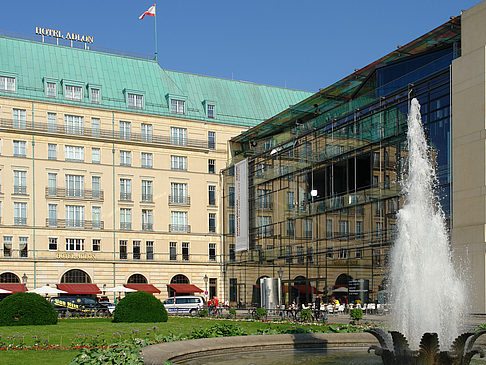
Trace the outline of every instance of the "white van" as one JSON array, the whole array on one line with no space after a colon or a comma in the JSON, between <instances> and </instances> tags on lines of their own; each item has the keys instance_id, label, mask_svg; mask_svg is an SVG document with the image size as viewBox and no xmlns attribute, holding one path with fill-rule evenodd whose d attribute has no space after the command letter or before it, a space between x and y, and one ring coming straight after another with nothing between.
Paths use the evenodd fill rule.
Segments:
<instances>
[{"instance_id":1,"label":"white van","mask_svg":"<svg viewBox=\"0 0 486 365\"><path fill-rule=\"evenodd\" d=\"M164 301L163 303L166 309L169 314L185 314L196 315L200 310L204 308L205 304L204 298L200 296L177 296L176 298L172 297Z\"/></svg>"}]
</instances>

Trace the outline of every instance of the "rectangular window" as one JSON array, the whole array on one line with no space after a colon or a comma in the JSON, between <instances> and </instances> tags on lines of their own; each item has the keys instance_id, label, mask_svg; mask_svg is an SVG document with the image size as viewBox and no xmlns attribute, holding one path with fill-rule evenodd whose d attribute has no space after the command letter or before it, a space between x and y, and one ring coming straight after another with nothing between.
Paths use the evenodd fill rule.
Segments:
<instances>
[{"instance_id":1,"label":"rectangular window","mask_svg":"<svg viewBox=\"0 0 486 365\"><path fill-rule=\"evenodd\" d=\"M14 139L13 144L13 153L14 157L26 157L26 142L24 141L15 141Z\"/></svg>"},{"instance_id":2,"label":"rectangular window","mask_svg":"<svg viewBox=\"0 0 486 365\"><path fill-rule=\"evenodd\" d=\"M133 257L134 260L139 260L141 257L141 242L139 241L133 241L133 245L132 249Z\"/></svg>"},{"instance_id":3,"label":"rectangular window","mask_svg":"<svg viewBox=\"0 0 486 365\"><path fill-rule=\"evenodd\" d=\"M339 248L338 254L338 258L341 259L347 259L348 257L348 250L343 248L341 248L340 250Z\"/></svg>"},{"instance_id":4,"label":"rectangular window","mask_svg":"<svg viewBox=\"0 0 486 365\"><path fill-rule=\"evenodd\" d=\"M293 262L292 251L292 247L291 245L287 245L285 248L285 263L290 264Z\"/></svg>"},{"instance_id":5,"label":"rectangular window","mask_svg":"<svg viewBox=\"0 0 486 365\"><path fill-rule=\"evenodd\" d=\"M153 211L150 209L142 209L142 230L147 231L152 231L153 229Z\"/></svg>"},{"instance_id":6,"label":"rectangular window","mask_svg":"<svg viewBox=\"0 0 486 365\"><path fill-rule=\"evenodd\" d=\"M208 188L208 204L212 206L215 206L216 204L216 186L212 185L209 185Z\"/></svg>"},{"instance_id":7,"label":"rectangular window","mask_svg":"<svg viewBox=\"0 0 486 365\"><path fill-rule=\"evenodd\" d=\"M235 262L236 258L235 244L229 244L229 261L231 262Z\"/></svg>"},{"instance_id":8,"label":"rectangular window","mask_svg":"<svg viewBox=\"0 0 486 365\"><path fill-rule=\"evenodd\" d=\"M56 96L56 83L50 82L46 82L46 96L50 98L55 98Z\"/></svg>"},{"instance_id":9,"label":"rectangular window","mask_svg":"<svg viewBox=\"0 0 486 365\"><path fill-rule=\"evenodd\" d=\"M65 206L66 216L66 227L71 228L84 228L84 220L85 222L84 213L84 206L67 205Z\"/></svg>"},{"instance_id":10,"label":"rectangular window","mask_svg":"<svg viewBox=\"0 0 486 365\"><path fill-rule=\"evenodd\" d=\"M232 186L231 185L228 189L228 201L229 207L234 207L235 205L235 188Z\"/></svg>"},{"instance_id":11,"label":"rectangular window","mask_svg":"<svg viewBox=\"0 0 486 365\"><path fill-rule=\"evenodd\" d=\"M152 168L153 166L153 157L152 153L149 153L141 152L141 167L144 168Z\"/></svg>"},{"instance_id":12,"label":"rectangular window","mask_svg":"<svg viewBox=\"0 0 486 365\"><path fill-rule=\"evenodd\" d=\"M14 194L21 195L26 195L27 193L27 187L26 180L27 172L25 171L20 171L14 170Z\"/></svg>"},{"instance_id":13,"label":"rectangular window","mask_svg":"<svg viewBox=\"0 0 486 365\"><path fill-rule=\"evenodd\" d=\"M72 238L66 238L66 251L84 251L85 247L84 248L85 241L84 239Z\"/></svg>"},{"instance_id":14,"label":"rectangular window","mask_svg":"<svg viewBox=\"0 0 486 365\"><path fill-rule=\"evenodd\" d=\"M214 233L216 232L216 214L214 213L209 213L209 232Z\"/></svg>"},{"instance_id":15,"label":"rectangular window","mask_svg":"<svg viewBox=\"0 0 486 365\"><path fill-rule=\"evenodd\" d=\"M313 251L313 247L312 246L308 246L307 249L307 262L312 263L313 263L314 259Z\"/></svg>"},{"instance_id":16,"label":"rectangular window","mask_svg":"<svg viewBox=\"0 0 486 365\"><path fill-rule=\"evenodd\" d=\"M131 138L131 122L125 121L120 121L119 124L119 133L120 139L130 140Z\"/></svg>"},{"instance_id":17,"label":"rectangular window","mask_svg":"<svg viewBox=\"0 0 486 365\"><path fill-rule=\"evenodd\" d=\"M216 244L214 243L209 243L209 261L216 261Z\"/></svg>"},{"instance_id":18,"label":"rectangular window","mask_svg":"<svg viewBox=\"0 0 486 365\"><path fill-rule=\"evenodd\" d=\"M15 92L15 78L10 77L0 76L0 90L3 91Z\"/></svg>"},{"instance_id":19,"label":"rectangular window","mask_svg":"<svg viewBox=\"0 0 486 365\"><path fill-rule=\"evenodd\" d=\"M91 132L92 136L100 136L100 119L98 118L91 118Z\"/></svg>"},{"instance_id":20,"label":"rectangular window","mask_svg":"<svg viewBox=\"0 0 486 365\"><path fill-rule=\"evenodd\" d=\"M215 149L216 143L216 139L215 141L216 135L217 134L213 131L208 131L208 148L211 149Z\"/></svg>"},{"instance_id":21,"label":"rectangular window","mask_svg":"<svg viewBox=\"0 0 486 365\"><path fill-rule=\"evenodd\" d=\"M58 245L57 238L49 238L48 241L48 249L52 251L57 251L58 247Z\"/></svg>"},{"instance_id":22,"label":"rectangular window","mask_svg":"<svg viewBox=\"0 0 486 365\"><path fill-rule=\"evenodd\" d=\"M100 102L100 89L95 88L91 88L90 91L90 95L91 103L95 104L99 104Z\"/></svg>"},{"instance_id":23,"label":"rectangular window","mask_svg":"<svg viewBox=\"0 0 486 365\"><path fill-rule=\"evenodd\" d=\"M80 198L84 197L84 176L80 175L67 175L65 176L66 188L66 196L69 197L75 197Z\"/></svg>"},{"instance_id":24,"label":"rectangular window","mask_svg":"<svg viewBox=\"0 0 486 365\"><path fill-rule=\"evenodd\" d=\"M209 104L207 106L207 117L210 119L214 119L215 117L215 105Z\"/></svg>"},{"instance_id":25,"label":"rectangular window","mask_svg":"<svg viewBox=\"0 0 486 365\"><path fill-rule=\"evenodd\" d=\"M92 198L95 199L100 199L101 197L101 177L97 176L92 176Z\"/></svg>"},{"instance_id":26,"label":"rectangular window","mask_svg":"<svg viewBox=\"0 0 486 365\"><path fill-rule=\"evenodd\" d=\"M101 207L92 207L92 228L95 229L101 229Z\"/></svg>"},{"instance_id":27,"label":"rectangular window","mask_svg":"<svg viewBox=\"0 0 486 365\"><path fill-rule=\"evenodd\" d=\"M84 126L83 117L81 116L69 115L65 115L65 127L66 133L70 134L83 135L84 131Z\"/></svg>"},{"instance_id":28,"label":"rectangular window","mask_svg":"<svg viewBox=\"0 0 486 365\"><path fill-rule=\"evenodd\" d=\"M67 161L71 161L84 162L84 147L66 145L65 148L65 160Z\"/></svg>"},{"instance_id":29,"label":"rectangular window","mask_svg":"<svg viewBox=\"0 0 486 365\"><path fill-rule=\"evenodd\" d=\"M48 204L48 226L51 227L57 227L57 205L55 204Z\"/></svg>"},{"instance_id":30,"label":"rectangular window","mask_svg":"<svg viewBox=\"0 0 486 365\"><path fill-rule=\"evenodd\" d=\"M170 253L170 257L168 258L172 261L178 260L177 259L177 242L170 242L170 248L169 246Z\"/></svg>"},{"instance_id":31,"label":"rectangular window","mask_svg":"<svg viewBox=\"0 0 486 365\"><path fill-rule=\"evenodd\" d=\"M187 145L187 129L184 128L172 127L171 126L170 131L171 144L185 146Z\"/></svg>"},{"instance_id":32,"label":"rectangular window","mask_svg":"<svg viewBox=\"0 0 486 365\"><path fill-rule=\"evenodd\" d=\"M173 204L180 204L185 205L189 204L188 193L188 189L187 184L183 183L171 183L171 188L170 203Z\"/></svg>"},{"instance_id":33,"label":"rectangular window","mask_svg":"<svg viewBox=\"0 0 486 365\"><path fill-rule=\"evenodd\" d=\"M189 249L189 242L182 242L182 260L185 261L189 261L190 256Z\"/></svg>"},{"instance_id":34,"label":"rectangular window","mask_svg":"<svg viewBox=\"0 0 486 365\"><path fill-rule=\"evenodd\" d=\"M294 207L294 193L293 191L289 191L288 193L287 191L287 208L288 210L292 210Z\"/></svg>"},{"instance_id":35,"label":"rectangular window","mask_svg":"<svg viewBox=\"0 0 486 365\"><path fill-rule=\"evenodd\" d=\"M123 166L131 166L131 152L129 151L122 151L124 150L120 151L120 165Z\"/></svg>"},{"instance_id":36,"label":"rectangular window","mask_svg":"<svg viewBox=\"0 0 486 365\"><path fill-rule=\"evenodd\" d=\"M170 232L178 232L189 233L189 227L187 223L187 212L180 212L175 211L171 212L171 219Z\"/></svg>"},{"instance_id":37,"label":"rectangular window","mask_svg":"<svg viewBox=\"0 0 486 365\"><path fill-rule=\"evenodd\" d=\"M187 157L183 156L171 156L171 169L174 170L179 170L186 171L187 169Z\"/></svg>"},{"instance_id":38,"label":"rectangular window","mask_svg":"<svg viewBox=\"0 0 486 365\"><path fill-rule=\"evenodd\" d=\"M295 223L294 219L289 218L288 217L286 222L287 224L287 236L292 237L294 236L295 230Z\"/></svg>"},{"instance_id":39,"label":"rectangular window","mask_svg":"<svg viewBox=\"0 0 486 365\"><path fill-rule=\"evenodd\" d=\"M23 202L14 202L14 225L20 226L24 226L27 225L27 203Z\"/></svg>"},{"instance_id":40,"label":"rectangular window","mask_svg":"<svg viewBox=\"0 0 486 365\"><path fill-rule=\"evenodd\" d=\"M55 173L48 173L48 196L56 196L57 194L57 174Z\"/></svg>"},{"instance_id":41,"label":"rectangular window","mask_svg":"<svg viewBox=\"0 0 486 365\"><path fill-rule=\"evenodd\" d=\"M134 94L132 93L128 93L127 99L128 101L128 107L131 108L139 109L143 109L143 95Z\"/></svg>"},{"instance_id":42,"label":"rectangular window","mask_svg":"<svg viewBox=\"0 0 486 365\"><path fill-rule=\"evenodd\" d=\"M120 240L119 243L119 258L123 260L127 259L127 241L125 240Z\"/></svg>"},{"instance_id":43,"label":"rectangular window","mask_svg":"<svg viewBox=\"0 0 486 365\"><path fill-rule=\"evenodd\" d=\"M215 159L209 159L208 162L208 173L213 174L215 174L216 170L215 163Z\"/></svg>"},{"instance_id":44,"label":"rectangular window","mask_svg":"<svg viewBox=\"0 0 486 365\"><path fill-rule=\"evenodd\" d=\"M153 202L153 182L148 180L142 180L142 201L145 202Z\"/></svg>"},{"instance_id":45,"label":"rectangular window","mask_svg":"<svg viewBox=\"0 0 486 365\"><path fill-rule=\"evenodd\" d=\"M259 209L270 209L272 208L271 199L271 192L270 190L262 189L257 189L257 205Z\"/></svg>"},{"instance_id":46,"label":"rectangular window","mask_svg":"<svg viewBox=\"0 0 486 365\"><path fill-rule=\"evenodd\" d=\"M264 237L268 237L272 235L273 228L271 224L271 216L258 216L257 219L257 232L259 235L263 235Z\"/></svg>"},{"instance_id":47,"label":"rectangular window","mask_svg":"<svg viewBox=\"0 0 486 365\"><path fill-rule=\"evenodd\" d=\"M3 253L4 257L11 257L12 255L12 245L13 237L11 236L3 236Z\"/></svg>"},{"instance_id":48,"label":"rectangular window","mask_svg":"<svg viewBox=\"0 0 486 365\"><path fill-rule=\"evenodd\" d=\"M171 113L178 114L185 114L185 100L171 99Z\"/></svg>"},{"instance_id":49,"label":"rectangular window","mask_svg":"<svg viewBox=\"0 0 486 365\"><path fill-rule=\"evenodd\" d=\"M142 141L147 142L152 142L152 131L153 129L151 124L142 123L141 126L141 135Z\"/></svg>"},{"instance_id":50,"label":"rectangular window","mask_svg":"<svg viewBox=\"0 0 486 365\"><path fill-rule=\"evenodd\" d=\"M361 221L356 221L355 224L355 231L356 239L362 238L363 236L362 226L363 222Z\"/></svg>"},{"instance_id":51,"label":"rectangular window","mask_svg":"<svg viewBox=\"0 0 486 365\"><path fill-rule=\"evenodd\" d=\"M296 253L297 257L297 263L299 264L303 264L304 262L304 251L302 246L298 246L296 247L297 251Z\"/></svg>"},{"instance_id":52,"label":"rectangular window","mask_svg":"<svg viewBox=\"0 0 486 365\"><path fill-rule=\"evenodd\" d=\"M13 127L15 128L22 129L26 129L26 110L17 109L13 109Z\"/></svg>"},{"instance_id":53,"label":"rectangular window","mask_svg":"<svg viewBox=\"0 0 486 365\"><path fill-rule=\"evenodd\" d=\"M327 219L326 222L326 237L330 238L333 237L333 220L331 219Z\"/></svg>"},{"instance_id":54,"label":"rectangular window","mask_svg":"<svg viewBox=\"0 0 486 365\"><path fill-rule=\"evenodd\" d=\"M357 259L361 259L363 256L363 249L361 248L356 248L355 252L355 256Z\"/></svg>"},{"instance_id":55,"label":"rectangular window","mask_svg":"<svg viewBox=\"0 0 486 365\"><path fill-rule=\"evenodd\" d=\"M311 219L306 219L304 220L305 228L305 237L310 238L313 236L313 220Z\"/></svg>"},{"instance_id":56,"label":"rectangular window","mask_svg":"<svg viewBox=\"0 0 486 365\"><path fill-rule=\"evenodd\" d=\"M93 239L92 242L92 250L93 252L97 252L101 251L101 239Z\"/></svg>"},{"instance_id":57,"label":"rectangular window","mask_svg":"<svg viewBox=\"0 0 486 365\"><path fill-rule=\"evenodd\" d=\"M338 224L339 224L339 233L341 236L349 234L349 221L344 221L340 220Z\"/></svg>"},{"instance_id":58,"label":"rectangular window","mask_svg":"<svg viewBox=\"0 0 486 365\"><path fill-rule=\"evenodd\" d=\"M333 247L329 247L327 248L326 257L332 259L334 256L334 251Z\"/></svg>"},{"instance_id":59,"label":"rectangular window","mask_svg":"<svg viewBox=\"0 0 486 365\"><path fill-rule=\"evenodd\" d=\"M20 257L26 258L27 256L28 258L28 237L19 237L19 249Z\"/></svg>"},{"instance_id":60,"label":"rectangular window","mask_svg":"<svg viewBox=\"0 0 486 365\"><path fill-rule=\"evenodd\" d=\"M57 132L57 117L56 113L47 113L48 131L51 132Z\"/></svg>"},{"instance_id":61,"label":"rectangular window","mask_svg":"<svg viewBox=\"0 0 486 365\"><path fill-rule=\"evenodd\" d=\"M101 163L100 162L100 148L92 148L92 163L97 164Z\"/></svg>"},{"instance_id":62,"label":"rectangular window","mask_svg":"<svg viewBox=\"0 0 486 365\"><path fill-rule=\"evenodd\" d=\"M48 144L48 159L51 160L56 160L57 158L57 145L55 144Z\"/></svg>"},{"instance_id":63,"label":"rectangular window","mask_svg":"<svg viewBox=\"0 0 486 365\"><path fill-rule=\"evenodd\" d=\"M154 254L153 241L146 241L146 260L153 260L154 258Z\"/></svg>"},{"instance_id":64,"label":"rectangular window","mask_svg":"<svg viewBox=\"0 0 486 365\"><path fill-rule=\"evenodd\" d=\"M120 200L126 201L130 201L132 200L132 196L131 179L126 179L122 178L121 180L120 178Z\"/></svg>"},{"instance_id":65,"label":"rectangular window","mask_svg":"<svg viewBox=\"0 0 486 365\"><path fill-rule=\"evenodd\" d=\"M132 214L131 209L127 208L120 208L120 229L123 230L131 230L132 224Z\"/></svg>"},{"instance_id":66,"label":"rectangular window","mask_svg":"<svg viewBox=\"0 0 486 365\"><path fill-rule=\"evenodd\" d=\"M235 214L229 214L228 225L229 230L229 234L235 235Z\"/></svg>"},{"instance_id":67,"label":"rectangular window","mask_svg":"<svg viewBox=\"0 0 486 365\"><path fill-rule=\"evenodd\" d=\"M71 100L77 101L81 101L82 99L82 88L77 86L66 85L65 89L66 93L66 99Z\"/></svg>"}]
</instances>

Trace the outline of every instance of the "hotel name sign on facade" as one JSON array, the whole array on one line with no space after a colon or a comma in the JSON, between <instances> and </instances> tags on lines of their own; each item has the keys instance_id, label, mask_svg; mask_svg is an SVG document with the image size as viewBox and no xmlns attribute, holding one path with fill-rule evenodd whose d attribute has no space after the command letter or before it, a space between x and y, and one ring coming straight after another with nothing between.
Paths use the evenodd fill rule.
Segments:
<instances>
[{"instance_id":1,"label":"hotel name sign on facade","mask_svg":"<svg viewBox=\"0 0 486 365\"><path fill-rule=\"evenodd\" d=\"M77 34L78 33L71 33L67 32L64 36L60 30L51 29L47 28L39 27L35 27L35 33L39 35L52 37L81 42L88 43L93 43L93 36Z\"/></svg>"}]
</instances>

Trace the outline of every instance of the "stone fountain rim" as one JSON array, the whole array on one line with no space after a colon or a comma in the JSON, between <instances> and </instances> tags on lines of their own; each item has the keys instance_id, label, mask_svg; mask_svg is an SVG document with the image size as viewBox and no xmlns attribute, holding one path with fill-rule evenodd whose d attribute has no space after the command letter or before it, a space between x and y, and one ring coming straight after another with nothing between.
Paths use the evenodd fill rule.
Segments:
<instances>
[{"instance_id":1,"label":"stone fountain rim","mask_svg":"<svg viewBox=\"0 0 486 365\"><path fill-rule=\"evenodd\" d=\"M316 348L327 349L337 349L350 348L354 349L367 350L369 346L379 344L374 336L368 333L312 333L310 334L257 335L209 338L171 342L152 345L142 348L144 363L148 365L164 364L165 361L177 362L177 361L193 359L204 356L242 352L267 350Z\"/></svg>"}]
</instances>

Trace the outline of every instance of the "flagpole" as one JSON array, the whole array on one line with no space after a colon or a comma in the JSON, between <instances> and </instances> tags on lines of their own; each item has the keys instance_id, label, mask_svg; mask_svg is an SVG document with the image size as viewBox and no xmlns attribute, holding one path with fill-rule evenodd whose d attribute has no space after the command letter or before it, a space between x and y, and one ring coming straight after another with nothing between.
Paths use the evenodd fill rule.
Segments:
<instances>
[{"instance_id":1,"label":"flagpole","mask_svg":"<svg viewBox=\"0 0 486 365\"><path fill-rule=\"evenodd\" d=\"M157 63L158 61L157 42L157 13L156 0L154 0L155 12L154 20L155 22L155 55L155 59Z\"/></svg>"}]
</instances>

